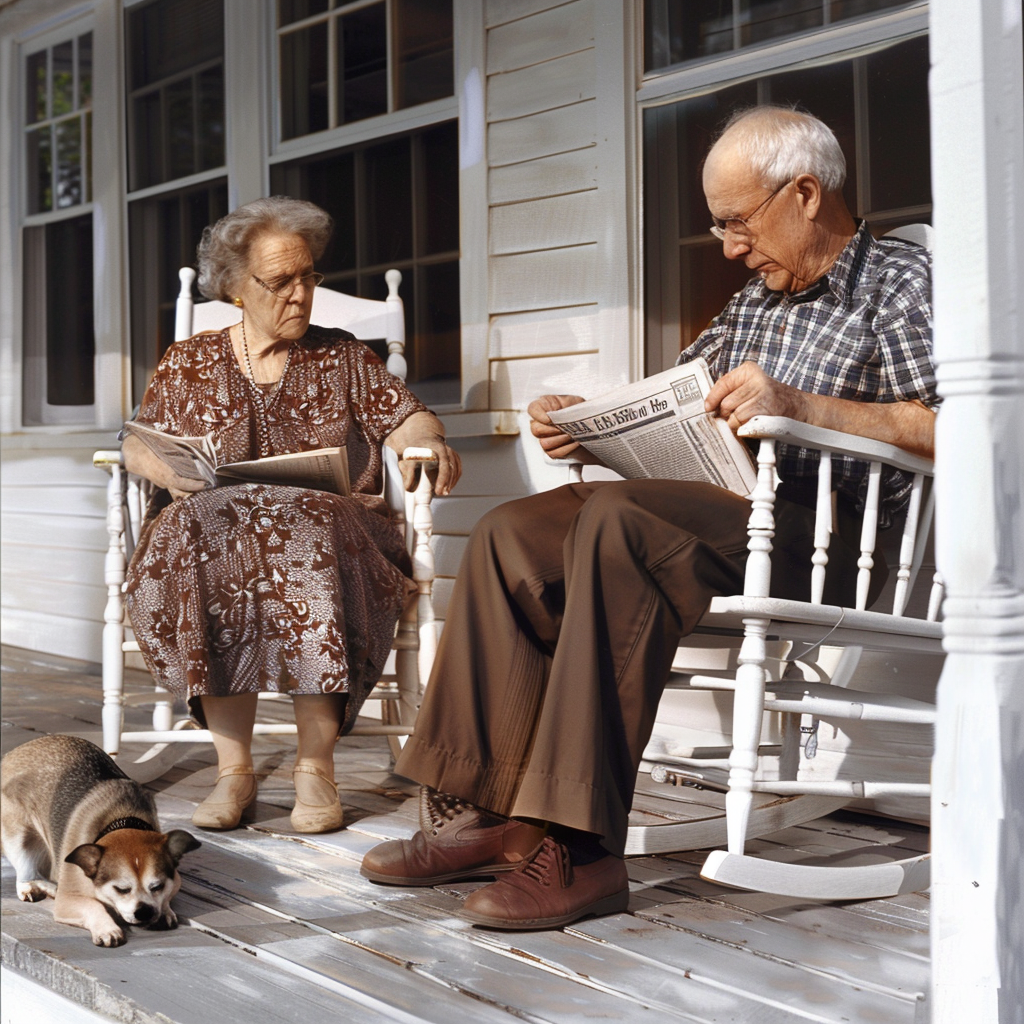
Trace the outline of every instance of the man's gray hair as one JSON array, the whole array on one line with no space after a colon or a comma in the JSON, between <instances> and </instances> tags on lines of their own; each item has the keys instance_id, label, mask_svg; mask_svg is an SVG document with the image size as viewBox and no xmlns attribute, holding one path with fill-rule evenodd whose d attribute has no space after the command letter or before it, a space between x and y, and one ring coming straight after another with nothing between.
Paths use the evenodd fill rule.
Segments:
<instances>
[{"instance_id":1,"label":"man's gray hair","mask_svg":"<svg viewBox=\"0 0 1024 1024\"><path fill-rule=\"evenodd\" d=\"M315 261L323 255L333 230L333 221L329 214L313 203L284 196L274 196L256 200L238 208L204 229L197 251L198 271L197 285L201 294L210 299L231 301L239 283L249 272L249 255L255 238L267 233L296 235L304 239Z\"/></svg>"},{"instance_id":2,"label":"man's gray hair","mask_svg":"<svg viewBox=\"0 0 1024 1024\"><path fill-rule=\"evenodd\" d=\"M846 161L838 141L830 128L814 116L790 107L765 105L737 111L727 121L718 138L735 134L738 148L748 159L752 169L763 187L770 190L778 188L801 174L814 174L827 192L838 192L843 186L846 176Z\"/></svg>"}]
</instances>

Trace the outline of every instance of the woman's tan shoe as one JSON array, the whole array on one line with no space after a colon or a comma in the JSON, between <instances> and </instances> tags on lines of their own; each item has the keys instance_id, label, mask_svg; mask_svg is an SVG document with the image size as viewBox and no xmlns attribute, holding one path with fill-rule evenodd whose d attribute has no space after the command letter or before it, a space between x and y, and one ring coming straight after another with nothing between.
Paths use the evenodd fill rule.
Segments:
<instances>
[{"instance_id":1,"label":"woman's tan shoe","mask_svg":"<svg viewBox=\"0 0 1024 1024\"><path fill-rule=\"evenodd\" d=\"M296 764L293 771L293 777L296 787L296 801L290 818L292 827L297 833L323 833L340 829L343 823L343 810L339 802L337 785L330 777L314 765ZM299 794L300 784L308 796L313 797L315 790L319 790L319 796L329 798L321 802L309 803L302 799ZM321 781L317 784L312 780L302 779L302 775L310 775Z\"/></svg>"},{"instance_id":2,"label":"woman's tan shoe","mask_svg":"<svg viewBox=\"0 0 1024 1024\"><path fill-rule=\"evenodd\" d=\"M218 830L227 830L235 828L243 821L253 820L258 787L256 775L251 765L247 766L236 765L225 768L218 772L217 784L211 794L196 809L192 817L192 823L199 828ZM222 786L221 781L241 777L238 783L227 782Z\"/></svg>"}]
</instances>

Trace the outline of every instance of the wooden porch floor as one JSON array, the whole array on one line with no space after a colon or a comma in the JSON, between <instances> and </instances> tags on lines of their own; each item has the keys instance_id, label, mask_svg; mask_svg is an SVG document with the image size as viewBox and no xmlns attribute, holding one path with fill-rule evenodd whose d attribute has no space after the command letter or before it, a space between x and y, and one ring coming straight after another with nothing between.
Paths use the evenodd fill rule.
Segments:
<instances>
[{"instance_id":1,"label":"wooden porch floor","mask_svg":"<svg viewBox=\"0 0 1024 1024\"><path fill-rule=\"evenodd\" d=\"M409 835L415 828L414 788L391 773L386 741L366 736L339 743L336 758L347 827L335 835L300 839L288 831L292 743L259 738L253 748L262 778L256 824L230 833L195 832L204 845L182 861L183 888L174 903L182 925L174 932L133 931L123 948L95 948L84 931L54 924L48 902L24 905L15 897L13 871L4 859L2 886L3 967L34 979L107 1018L127 1022L250 1024L407 1021L468 1022L668 1022L922 1024L929 969L927 894L827 906L728 890L700 879L701 852L629 859L630 912L552 932L503 933L472 928L455 915L471 884L412 890L374 886L357 874L361 855L381 839ZM12 648L2 649L3 751L43 733L69 732L100 742L100 689L96 667ZM917 851L928 846L925 829L842 813L768 837L757 845L818 854L874 843ZM163 827L192 828L189 816L216 776L211 749L195 745L165 777L153 783ZM651 808L659 799L648 783L637 805ZM143 711L128 714L141 726Z\"/></svg>"}]
</instances>

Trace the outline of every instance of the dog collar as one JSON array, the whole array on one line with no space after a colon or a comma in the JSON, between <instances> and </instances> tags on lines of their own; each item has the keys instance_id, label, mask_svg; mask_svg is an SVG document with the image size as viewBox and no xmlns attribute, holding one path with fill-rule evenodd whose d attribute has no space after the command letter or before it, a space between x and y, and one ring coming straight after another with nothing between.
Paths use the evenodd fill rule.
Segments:
<instances>
[{"instance_id":1,"label":"dog collar","mask_svg":"<svg viewBox=\"0 0 1024 1024\"><path fill-rule=\"evenodd\" d=\"M123 829L133 829L147 831L155 831L153 825L143 819L133 816L128 816L114 820L105 827L96 838L95 843L112 832Z\"/></svg>"}]
</instances>

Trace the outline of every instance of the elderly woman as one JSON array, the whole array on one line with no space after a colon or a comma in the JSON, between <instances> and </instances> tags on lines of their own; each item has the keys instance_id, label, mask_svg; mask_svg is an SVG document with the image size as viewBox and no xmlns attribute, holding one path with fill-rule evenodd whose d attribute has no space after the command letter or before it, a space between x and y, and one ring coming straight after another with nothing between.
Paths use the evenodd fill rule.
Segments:
<instances>
[{"instance_id":1,"label":"elderly woman","mask_svg":"<svg viewBox=\"0 0 1024 1024\"><path fill-rule=\"evenodd\" d=\"M460 474L459 458L445 443L442 425L369 350L345 331L310 325L314 289L323 277L312 269L331 237L331 218L311 203L276 196L246 204L205 230L198 251L200 292L238 305L242 320L230 328L176 342L162 359L142 402L138 421L178 436L212 434L221 463L326 447L346 445L353 493L350 497L286 486L246 484L210 488L177 475L133 436L124 441L125 465L158 487L128 572L127 607L146 662L160 684L186 699L192 714L212 731L218 762L218 784L192 817L199 828L230 829L250 813L258 792L250 747L259 691L291 693L298 733L292 827L303 833L338 829L343 821L333 769L333 743L352 725L366 695L382 671L409 586L410 565L403 541L382 500L382 443L400 452L409 445L431 448L438 457L436 493L447 494Z\"/></svg>"}]
</instances>

